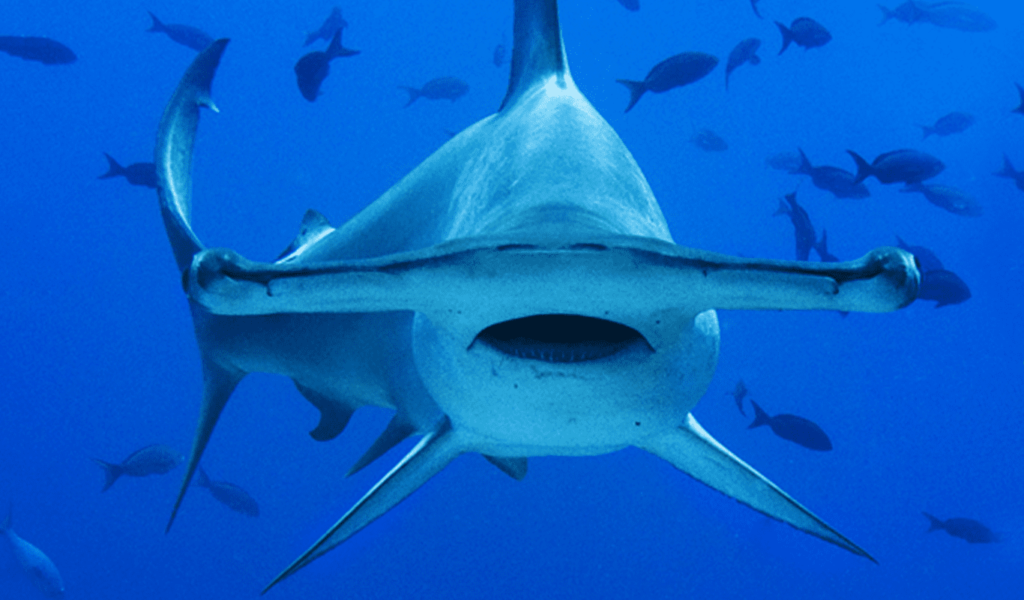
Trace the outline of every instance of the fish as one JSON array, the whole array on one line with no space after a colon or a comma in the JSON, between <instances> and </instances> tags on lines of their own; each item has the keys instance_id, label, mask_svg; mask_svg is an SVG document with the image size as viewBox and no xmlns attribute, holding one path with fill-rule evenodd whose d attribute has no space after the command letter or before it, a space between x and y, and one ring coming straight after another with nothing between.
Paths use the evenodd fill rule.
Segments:
<instances>
[{"instance_id":1,"label":"fish","mask_svg":"<svg viewBox=\"0 0 1024 600\"><path fill-rule=\"evenodd\" d=\"M949 212L960 216L973 217L983 216L983 208L973 197L961 190L951 186L935 184L911 183L900 189L901 193L920 193L931 203Z\"/></svg>"},{"instance_id":2,"label":"fish","mask_svg":"<svg viewBox=\"0 0 1024 600\"><path fill-rule=\"evenodd\" d=\"M975 118L970 114L963 112L956 111L947 114L936 120L934 124L930 126L924 125L919 125L923 131L923 135L922 139L927 139L930 135L946 136L965 131L974 124Z\"/></svg>"},{"instance_id":3,"label":"fish","mask_svg":"<svg viewBox=\"0 0 1024 600\"><path fill-rule=\"evenodd\" d=\"M729 395L732 395L737 406L740 412L743 416L746 416L743 401L748 394L748 390L742 379L740 379L732 392L725 392Z\"/></svg>"},{"instance_id":4,"label":"fish","mask_svg":"<svg viewBox=\"0 0 1024 600\"><path fill-rule=\"evenodd\" d=\"M718 63L718 59L712 55L700 52L685 52L670 57L660 62L652 68L643 81L637 81L621 79L615 81L627 87L630 93L630 100L624 112L628 113L639 100L642 95L648 91L655 93L660 93L695 82L703 78L713 70Z\"/></svg>"},{"instance_id":5,"label":"fish","mask_svg":"<svg viewBox=\"0 0 1024 600\"><path fill-rule=\"evenodd\" d=\"M827 231L823 228L821 238L813 246L813 248L819 256L819 259L823 262L841 262L839 258L832 254L828 251Z\"/></svg>"},{"instance_id":6,"label":"fish","mask_svg":"<svg viewBox=\"0 0 1024 600\"><path fill-rule=\"evenodd\" d=\"M348 27L348 22L342 17L342 11L340 7L335 6L329 15L317 30L308 32L303 46L308 46L318 40L322 40L330 42L338 31Z\"/></svg>"},{"instance_id":7,"label":"fish","mask_svg":"<svg viewBox=\"0 0 1024 600\"><path fill-rule=\"evenodd\" d=\"M146 31L157 33L164 33L173 41L197 51L201 51L207 47L214 41L210 35L198 28L189 25L179 24L164 24L151 12L147 11L152 20L152 26Z\"/></svg>"},{"instance_id":8,"label":"fish","mask_svg":"<svg viewBox=\"0 0 1024 600\"><path fill-rule=\"evenodd\" d=\"M211 480L203 469L199 466L195 486L207 489L215 499L232 510L251 517L258 517L260 513L258 503L247 492L237 485L223 481Z\"/></svg>"},{"instance_id":9,"label":"fish","mask_svg":"<svg viewBox=\"0 0 1024 600\"><path fill-rule=\"evenodd\" d=\"M893 19L909 24L926 21L926 10L919 5L920 3L911 0L901 4L894 9L889 9L882 5L877 5L884 15L878 25L880 26Z\"/></svg>"},{"instance_id":10,"label":"fish","mask_svg":"<svg viewBox=\"0 0 1024 600\"><path fill-rule=\"evenodd\" d=\"M934 177L943 171L945 166L940 160L930 154L910 149L902 149L880 154L871 164L850 149L846 152L853 158L857 166L857 171L854 183L860 183L868 177L873 176L884 184L903 182L908 184L917 183Z\"/></svg>"},{"instance_id":11,"label":"fish","mask_svg":"<svg viewBox=\"0 0 1024 600\"><path fill-rule=\"evenodd\" d=\"M1015 85L1018 91L1019 97L1019 105L1010 112L1013 113L1024 114L1024 88L1020 84L1015 82Z\"/></svg>"},{"instance_id":12,"label":"fish","mask_svg":"<svg viewBox=\"0 0 1024 600\"><path fill-rule=\"evenodd\" d=\"M750 2L752 9L754 13L759 19L763 18L761 14L759 12L757 6L757 2L758 4L759 0L750 0Z\"/></svg>"},{"instance_id":13,"label":"fish","mask_svg":"<svg viewBox=\"0 0 1024 600\"><path fill-rule=\"evenodd\" d=\"M795 174L801 167L802 163L802 157L798 153L786 151L777 153L769 156L765 159L765 165L776 170L786 171L791 174Z\"/></svg>"},{"instance_id":14,"label":"fish","mask_svg":"<svg viewBox=\"0 0 1024 600\"><path fill-rule=\"evenodd\" d=\"M330 73L330 62L337 58L358 55L360 51L342 47L341 38L343 29L337 29L326 51L317 51L311 52L301 57L294 66L297 82L301 95L310 102L314 102L321 93L320 88L323 81Z\"/></svg>"},{"instance_id":15,"label":"fish","mask_svg":"<svg viewBox=\"0 0 1024 600\"><path fill-rule=\"evenodd\" d=\"M47 65L72 64L78 59L75 53L67 46L57 41L45 37L25 36L0 36L0 51L25 60L40 62Z\"/></svg>"},{"instance_id":16,"label":"fish","mask_svg":"<svg viewBox=\"0 0 1024 600\"><path fill-rule=\"evenodd\" d=\"M856 175L838 167L830 166L812 166L802 149L798 149L800 160L800 166L790 173L795 174L802 174L809 175L815 187L831 193L837 198L858 199L870 196L870 190L861 182L855 182Z\"/></svg>"},{"instance_id":17,"label":"fish","mask_svg":"<svg viewBox=\"0 0 1024 600\"><path fill-rule=\"evenodd\" d=\"M108 171L97 178L102 179L106 179L121 176L125 177L131 185L149 187L155 189L157 186L157 178L156 174L155 163L149 162L135 163L131 164L126 167L121 165L112 157L108 154L104 153L109 165Z\"/></svg>"},{"instance_id":18,"label":"fish","mask_svg":"<svg viewBox=\"0 0 1024 600\"><path fill-rule=\"evenodd\" d=\"M725 83L727 91L729 86L730 73L740 66L748 62L752 65L759 65L761 60L756 53L761 44L761 40L754 38L747 38L737 44L730 53L727 61Z\"/></svg>"},{"instance_id":19,"label":"fish","mask_svg":"<svg viewBox=\"0 0 1024 600\"><path fill-rule=\"evenodd\" d=\"M782 36L782 46L779 52L780 56L792 42L807 49L821 47L831 41L832 36L824 26L808 17L801 17L794 20L788 28L783 24L777 21L775 22Z\"/></svg>"},{"instance_id":20,"label":"fish","mask_svg":"<svg viewBox=\"0 0 1024 600\"><path fill-rule=\"evenodd\" d=\"M358 471L410 436L420 437L407 454L313 545L269 583L268 590L380 518L462 454L480 454L514 480L527 476L529 457L598 455L635 446L756 510L864 558L871 556L717 443L690 413L713 380L720 340L716 309L894 311L914 301L919 276L910 254L895 248L881 248L839 265L726 256L676 244L648 183L626 146L575 85L569 69L554 0L516 0L509 86L497 112L462 130L349 222L337 227L305 219L292 251L273 262L253 262L226 248L207 248L191 228L191 167L201 108L213 106L211 84L229 40L218 40L194 59L169 100L159 125L155 147L160 210L193 322L203 373L203 403L189 461L166 529L170 530L218 420L235 387L251 371L287 376L321 415L310 437L324 441L341 435L355 409L373 405L395 411L391 423L349 471Z\"/></svg>"},{"instance_id":21,"label":"fish","mask_svg":"<svg viewBox=\"0 0 1024 600\"><path fill-rule=\"evenodd\" d=\"M138 477L168 473L183 461L184 457L177 450L164 445L156 444L141 448L131 454L119 464L106 462L95 458L91 459L105 471L105 482L102 491L106 491L123 475Z\"/></svg>"},{"instance_id":22,"label":"fish","mask_svg":"<svg viewBox=\"0 0 1024 600\"><path fill-rule=\"evenodd\" d=\"M811 249L817 240L814 228L805 209L796 202L796 192L785 195L784 200L780 200L780 204L774 215L788 215L795 229L796 253L796 261L808 261Z\"/></svg>"},{"instance_id":23,"label":"fish","mask_svg":"<svg viewBox=\"0 0 1024 600\"><path fill-rule=\"evenodd\" d=\"M943 270L944 268L943 263L933 251L923 246L913 246L909 245L897 235L896 237L898 247L912 254L919 265L918 267L922 274L932 271Z\"/></svg>"},{"instance_id":24,"label":"fish","mask_svg":"<svg viewBox=\"0 0 1024 600\"><path fill-rule=\"evenodd\" d=\"M621 5L628 10L633 11L639 11L640 7L639 0L617 0Z\"/></svg>"},{"instance_id":25,"label":"fish","mask_svg":"<svg viewBox=\"0 0 1024 600\"><path fill-rule=\"evenodd\" d=\"M751 399L750 403L755 410L755 419L747 428L751 429L768 425L777 436L809 449L819 451L829 451L833 449L832 443L825 432L815 423L805 418L790 414L778 414L774 416L770 416L755 402Z\"/></svg>"},{"instance_id":26,"label":"fish","mask_svg":"<svg viewBox=\"0 0 1024 600\"><path fill-rule=\"evenodd\" d=\"M943 269L935 269L922 272L918 301L931 300L936 302L935 308L962 303L971 298L971 292L966 283L957 275L951 271Z\"/></svg>"},{"instance_id":27,"label":"fish","mask_svg":"<svg viewBox=\"0 0 1024 600\"><path fill-rule=\"evenodd\" d=\"M964 540L970 543L992 543L1001 541L999 536L985 525L977 520L966 518L951 518L944 521L926 512L921 513L929 519L930 525L927 533L939 530L945 531L950 535Z\"/></svg>"},{"instance_id":28,"label":"fish","mask_svg":"<svg viewBox=\"0 0 1024 600\"><path fill-rule=\"evenodd\" d=\"M714 132L708 129L701 129L691 137L690 141L700 149L710 152L720 152L728 150L728 144L724 139Z\"/></svg>"},{"instance_id":29,"label":"fish","mask_svg":"<svg viewBox=\"0 0 1024 600\"><path fill-rule=\"evenodd\" d=\"M994 175L1011 179L1013 179L1017 188L1024 191L1024 170L1018 172L1013 166L1007 155L1004 154L1004 163L1002 169L993 173Z\"/></svg>"},{"instance_id":30,"label":"fish","mask_svg":"<svg viewBox=\"0 0 1024 600\"><path fill-rule=\"evenodd\" d=\"M963 3L942 1L933 3L927 6L923 16L924 21L939 27L966 32L987 32L997 29L997 22L984 13Z\"/></svg>"},{"instance_id":31,"label":"fish","mask_svg":"<svg viewBox=\"0 0 1024 600\"><path fill-rule=\"evenodd\" d=\"M416 88L407 86L399 86L399 89L405 90L410 97L404 107L410 106L414 102L421 97L432 100L436 100L447 99L454 103L458 99L465 95L469 90L468 84L464 81L455 77L439 77L429 81L420 88Z\"/></svg>"},{"instance_id":32,"label":"fish","mask_svg":"<svg viewBox=\"0 0 1024 600\"><path fill-rule=\"evenodd\" d=\"M36 546L20 537L12 528L12 518L13 508L11 507L5 520L0 527L0 534L6 538L10 545L14 556L20 567L38 590L48 597L53 598L64 598L65 587L60 573L50 558Z\"/></svg>"}]
</instances>

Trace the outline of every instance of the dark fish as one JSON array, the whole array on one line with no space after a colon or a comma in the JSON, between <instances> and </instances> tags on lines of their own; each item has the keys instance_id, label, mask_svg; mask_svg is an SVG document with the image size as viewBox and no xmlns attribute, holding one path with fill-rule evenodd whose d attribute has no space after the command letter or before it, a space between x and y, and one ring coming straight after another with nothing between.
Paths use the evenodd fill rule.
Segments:
<instances>
[{"instance_id":1,"label":"dark fish","mask_svg":"<svg viewBox=\"0 0 1024 600\"><path fill-rule=\"evenodd\" d=\"M342 29L337 29L327 50L310 52L299 59L294 68L296 74L298 86L303 97L313 103L320 93L320 87L323 81L328 75L330 71L330 62L336 58L357 55L361 51L344 48L341 43Z\"/></svg>"},{"instance_id":2,"label":"dark fish","mask_svg":"<svg viewBox=\"0 0 1024 600\"><path fill-rule=\"evenodd\" d=\"M790 173L809 175L815 187L831 193L838 198L847 198L858 199L870 196L870 192L862 182L856 182L856 175L840 168L831 166L812 166L802 149L798 149L800 160L800 166Z\"/></svg>"},{"instance_id":3,"label":"dark fish","mask_svg":"<svg viewBox=\"0 0 1024 600\"><path fill-rule=\"evenodd\" d=\"M741 414L746 416L743 403L744 398L748 395L748 390L741 378L737 383L734 390L731 392L725 392L729 395L732 395Z\"/></svg>"},{"instance_id":4,"label":"dark fish","mask_svg":"<svg viewBox=\"0 0 1024 600\"><path fill-rule=\"evenodd\" d=\"M795 228L796 248L796 260L805 261L809 259L810 251L816 241L816 235L812 224L806 211L796 202L796 193L785 194L785 201L780 201L780 205L774 215L784 214L789 216Z\"/></svg>"},{"instance_id":5,"label":"dark fish","mask_svg":"<svg viewBox=\"0 0 1024 600\"><path fill-rule=\"evenodd\" d=\"M164 445L157 444L148 446L134 452L119 464L110 463L97 459L93 459L105 472L106 477L105 484L102 491L106 491L123 475L138 477L159 474L165 474L177 466L185 458L176 450Z\"/></svg>"},{"instance_id":6,"label":"dark fish","mask_svg":"<svg viewBox=\"0 0 1024 600\"><path fill-rule=\"evenodd\" d=\"M792 152L781 152L768 156L765 160L765 164L770 167L777 170L785 171L792 174L797 172L801 168L802 160L800 154Z\"/></svg>"},{"instance_id":7,"label":"dark fish","mask_svg":"<svg viewBox=\"0 0 1024 600\"><path fill-rule=\"evenodd\" d=\"M1008 157L1004 154L1004 165L1001 171L995 171L994 175L1009 178L1014 180L1016 185L1020 190L1024 191L1024 171L1019 171L1015 170Z\"/></svg>"},{"instance_id":8,"label":"dark fish","mask_svg":"<svg viewBox=\"0 0 1024 600\"><path fill-rule=\"evenodd\" d=\"M801 17L794 20L789 28L779 22L775 21L782 35L782 47L779 52L780 56L788 47L790 43L794 43L807 49L824 46L832 39L831 34L819 23L807 17Z\"/></svg>"},{"instance_id":9,"label":"dark fish","mask_svg":"<svg viewBox=\"0 0 1024 600\"><path fill-rule=\"evenodd\" d=\"M918 262L919 269L922 274L931 271L944 270L943 264L934 252L927 248L922 246L913 246L909 245L897 235L898 247L912 254Z\"/></svg>"},{"instance_id":10,"label":"dark fish","mask_svg":"<svg viewBox=\"0 0 1024 600\"><path fill-rule=\"evenodd\" d=\"M931 135L947 136L953 134L962 132L969 128L976 121L972 115L962 112L952 112L937 119L933 126L920 125L923 131L923 139L927 138Z\"/></svg>"},{"instance_id":11,"label":"dark fish","mask_svg":"<svg viewBox=\"0 0 1024 600\"><path fill-rule=\"evenodd\" d=\"M12 509L9 509L8 515L0 528L0 535L8 540L15 558L21 568L39 591L51 598L63 598L65 590L63 582L59 572L49 557L34 545L18 536L12 528ZM8 597L5 592L4 597Z\"/></svg>"},{"instance_id":12,"label":"dark fish","mask_svg":"<svg viewBox=\"0 0 1024 600\"><path fill-rule=\"evenodd\" d=\"M421 97L433 100L447 99L453 102L467 93L469 89L468 84L463 80L453 77L440 77L429 81L419 89L406 86L399 86L399 88L405 90L409 95L409 99L405 106L407 107Z\"/></svg>"},{"instance_id":13,"label":"dark fish","mask_svg":"<svg viewBox=\"0 0 1024 600\"><path fill-rule=\"evenodd\" d=\"M73 51L62 43L43 37L21 36L0 36L0 51L27 60L39 62L47 65L68 64L75 62L77 58Z\"/></svg>"},{"instance_id":14,"label":"dark fish","mask_svg":"<svg viewBox=\"0 0 1024 600\"><path fill-rule=\"evenodd\" d=\"M823 229L821 239L816 242L813 247L822 262L842 262L839 258L829 252L827 242L827 231Z\"/></svg>"},{"instance_id":15,"label":"dark fish","mask_svg":"<svg viewBox=\"0 0 1024 600\"><path fill-rule=\"evenodd\" d=\"M992 18L978 10L958 2L937 2L926 5L924 18L927 22L940 27L967 32L984 32L993 30L997 28L997 24Z\"/></svg>"},{"instance_id":16,"label":"dark fish","mask_svg":"<svg viewBox=\"0 0 1024 600\"><path fill-rule=\"evenodd\" d=\"M1017 89L1019 94L1020 102L1019 106L1012 110L1011 112L1015 113L1024 114L1024 88L1020 84L1015 82L1015 85Z\"/></svg>"},{"instance_id":17,"label":"dark fish","mask_svg":"<svg viewBox=\"0 0 1024 600\"><path fill-rule=\"evenodd\" d=\"M320 39L330 41L338 30L346 28L348 24L342 16L342 10L338 7L334 7L330 14L319 28L308 33L305 41L303 45L307 46Z\"/></svg>"},{"instance_id":18,"label":"dark fish","mask_svg":"<svg viewBox=\"0 0 1024 600\"><path fill-rule=\"evenodd\" d=\"M643 81L621 80L615 80L630 89L631 98L624 112L629 112L645 92L661 93L676 87L684 86L700 80L713 70L718 63L718 59L711 55L699 52L685 52L665 59L653 67Z\"/></svg>"},{"instance_id":19,"label":"dark fish","mask_svg":"<svg viewBox=\"0 0 1024 600\"><path fill-rule=\"evenodd\" d=\"M730 53L727 61L725 81L726 89L728 90L730 73L743 64L748 62L752 65L759 65L761 61L756 54L762 42L756 38L747 38L736 45Z\"/></svg>"},{"instance_id":20,"label":"dark fish","mask_svg":"<svg viewBox=\"0 0 1024 600\"><path fill-rule=\"evenodd\" d=\"M492 57L492 61L495 66L500 68L504 65L505 61L506 52L506 48L504 42L500 42L502 43L497 44L493 51Z\"/></svg>"},{"instance_id":21,"label":"dark fish","mask_svg":"<svg viewBox=\"0 0 1024 600\"><path fill-rule=\"evenodd\" d=\"M155 189L158 185L155 164L150 162L138 163L131 164L126 167L122 166L112 157L108 154L104 153L109 165L108 171L97 178L102 179L106 179L121 176L125 177L131 185L150 187Z\"/></svg>"},{"instance_id":22,"label":"dark fish","mask_svg":"<svg viewBox=\"0 0 1024 600\"><path fill-rule=\"evenodd\" d=\"M899 192L908 193L916 192L923 194L926 199L933 204L956 215L972 217L977 217L983 215L983 210L980 204L972 197L961 190L950 186L933 184L912 183L905 186Z\"/></svg>"},{"instance_id":23,"label":"dark fish","mask_svg":"<svg viewBox=\"0 0 1024 600\"><path fill-rule=\"evenodd\" d=\"M200 466L199 468L195 485L207 489L215 499L235 511L253 517L258 517L260 513L258 504L249 494L237 485L222 481L211 480Z\"/></svg>"},{"instance_id":24,"label":"dark fish","mask_svg":"<svg viewBox=\"0 0 1024 600\"><path fill-rule=\"evenodd\" d=\"M965 282L953 272L943 269L926 271L922 273L917 300L933 300L937 302L935 308L962 303L971 298L971 293Z\"/></svg>"},{"instance_id":25,"label":"dark fish","mask_svg":"<svg viewBox=\"0 0 1024 600\"><path fill-rule=\"evenodd\" d=\"M777 436L812 450L823 451L828 451L833 449L830 439L820 427L811 421L799 416L788 414L782 414L771 416L764 412L752 399L750 402L755 411L755 419L747 429L768 425Z\"/></svg>"},{"instance_id":26,"label":"dark fish","mask_svg":"<svg viewBox=\"0 0 1024 600\"><path fill-rule=\"evenodd\" d=\"M638 11L640 8L639 4L639 0L618 0L619 3L628 10L633 11Z\"/></svg>"},{"instance_id":27,"label":"dark fish","mask_svg":"<svg viewBox=\"0 0 1024 600\"><path fill-rule=\"evenodd\" d=\"M902 149L889 152L880 155L870 164L864 159L853 151L847 150L857 165L857 172L854 182L859 183L870 176L874 176L881 182L886 184L898 182L913 183L920 182L935 176L944 170L944 164L938 159L928 154L910 149Z\"/></svg>"},{"instance_id":28,"label":"dark fish","mask_svg":"<svg viewBox=\"0 0 1024 600\"><path fill-rule=\"evenodd\" d=\"M889 20L894 19L909 24L927 21L926 10L919 5L920 3L913 1L908 1L891 10L884 6L878 5L884 15L878 26L881 26Z\"/></svg>"},{"instance_id":29,"label":"dark fish","mask_svg":"<svg viewBox=\"0 0 1024 600\"><path fill-rule=\"evenodd\" d=\"M164 24L151 12L149 12L153 22L151 27L146 31L153 32L164 33L172 40L180 44L201 52L213 42L213 38L203 31L193 26L181 24Z\"/></svg>"},{"instance_id":30,"label":"dark fish","mask_svg":"<svg viewBox=\"0 0 1024 600\"><path fill-rule=\"evenodd\" d=\"M952 518L944 521L926 512L921 513L928 518L930 522L929 533L938 530L944 530L951 536L963 539L970 543L991 543L1000 541L999 536L977 520L965 518Z\"/></svg>"},{"instance_id":31,"label":"dark fish","mask_svg":"<svg viewBox=\"0 0 1024 600\"><path fill-rule=\"evenodd\" d=\"M695 145L701 149L710 152L721 152L728 149L728 143L716 133L708 129L701 129L694 134L690 141Z\"/></svg>"},{"instance_id":32,"label":"dark fish","mask_svg":"<svg viewBox=\"0 0 1024 600\"><path fill-rule=\"evenodd\" d=\"M758 4L759 0L750 0L751 5L754 13L758 18L763 18L761 14L759 12L757 6L757 2Z\"/></svg>"}]
</instances>

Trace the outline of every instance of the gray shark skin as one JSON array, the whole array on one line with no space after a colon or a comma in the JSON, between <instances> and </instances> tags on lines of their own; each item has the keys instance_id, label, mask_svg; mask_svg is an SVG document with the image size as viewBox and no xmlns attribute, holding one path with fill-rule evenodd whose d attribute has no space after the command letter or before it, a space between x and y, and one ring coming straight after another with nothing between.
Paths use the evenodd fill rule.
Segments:
<instances>
[{"instance_id":1,"label":"gray shark skin","mask_svg":"<svg viewBox=\"0 0 1024 600\"><path fill-rule=\"evenodd\" d=\"M330 439L341 433L353 411L368 405L392 408L396 414L384 433L352 469L358 470L410 435L423 436L417 445L346 514L266 588L274 586L384 514L463 453L479 453L514 478L524 477L528 456L594 456L636 445L662 458L703 483L763 513L862 556L871 557L713 439L689 413L709 386L718 359L719 331L715 309L893 311L914 301L920 277L910 253L894 248L878 249L850 263L815 263L737 258L676 245L643 174L620 139L577 89L568 68L554 0L516 0L510 86L498 112L459 133L352 220L334 229L318 212L307 212L297 239L275 263L254 263L227 249L207 249L190 226L192 149L202 105L212 107L210 84L228 40L218 40L196 58L168 104L159 129L156 156L161 211L191 309L203 366L204 396L195 440L172 522L228 397L245 374L258 371L286 375L322 414L313 438ZM553 334L538 332L537 320L558 324Z\"/></svg>"}]
</instances>

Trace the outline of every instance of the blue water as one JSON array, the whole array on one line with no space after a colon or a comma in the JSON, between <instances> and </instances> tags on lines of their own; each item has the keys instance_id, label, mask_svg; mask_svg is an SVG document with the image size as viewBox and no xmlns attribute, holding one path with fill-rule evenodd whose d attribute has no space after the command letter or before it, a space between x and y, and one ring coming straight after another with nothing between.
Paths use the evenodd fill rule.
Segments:
<instances>
[{"instance_id":1,"label":"blue water","mask_svg":"<svg viewBox=\"0 0 1024 600\"><path fill-rule=\"evenodd\" d=\"M593 458L534 458L526 480L515 483L476 455L464 455L388 515L272 591L268 598L867 598L997 598L1019 594L1024 553L1020 430L1024 417L1024 324L1019 311L1024 285L1024 192L994 176L1004 154L1024 169L1024 126L1013 81L1024 82L1024 8L1008 0L971 0L1000 24L995 32L971 33L880 20L874 1L761 0L759 21L746 0L642 0L640 12L628 12L614 0L563 0L560 18L570 65L578 86L624 140L646 175L679 244L737 255L792 259L794 234L788 219L771 216L783 194L795 189L818 229L828 228L831 252L848 259L902 238L932 248L972 289L970 301L937 309L922 301L890 315L721 311L722 351L717 375L694 414L716 438L877 558L877 565L755 513L636 449ZM212 476L238 484L259 500L262 516L248 519L193 489L169 536L163 532L183 472L121 481L105 493L92 456L115 462L150 442L189 449L199 407L201 376L190 318L152 190L96 177L106 171L105 151L125 164L150 160L160 112L195 52L147 30L149 9L169 23L188 23L232 39L213 87L221 114L203 113L197 147L193 223L204 242L270 261L290 242L307 207L343 224L459 130L496 110L507 86L507 69L491 64L494 45L511 39L512 2L375 0L345 2L345 44L363 54L335 61L317 103L300 97L292 70L306 33L326 18L332 4L302 0L286 3L109 1L101 3L5 3L0 10L0 34L47 35L72 47L80 59L69 66L45 66L0 54L0 154L3 215L0 343L0 505L12 502L15 531L47 553L63 574L69 599L252 598L398 460L408 442L351 479L343 476L390 419L383 409L358 412L343 435L325 444L308 438L318 414L282 377L256 374L243 381L221 419L203 463ZM984 217L962 218L870 179L867 200L837 200L802 178L766 168L764 158L801 146L816 163L854 169L846 148L869 157L905 146L936 154L948 167L935 181L963 188L984 205ZM727 393L741 377L766 411L797 413L822 425L836 449L820 454L779 439L766 428L751 430ZM648 94L626 115L627 91L614 79L641 79L660 59L689 49L713 53L723 61L704 81L663 94ZM779 57L780 36L771 19L787 22L809 15L832 31L832 43L809 51L793 46ZM928 528L922 512L981 520L1005 540L976 546ZM406 109L400 85L419 85L442 74L464 78L471 91L456 103L420 101ZM5 548L0 551L0 598L40 598ZM972 113L978 122L963 134L922 140L919 127L955 109ZM724 90L724 60L737 41L760 37L762 65L739 67ZM699 128L713 129L731 144L724 154L703 153L688 141Z\"/></svg>"}]
</instances>

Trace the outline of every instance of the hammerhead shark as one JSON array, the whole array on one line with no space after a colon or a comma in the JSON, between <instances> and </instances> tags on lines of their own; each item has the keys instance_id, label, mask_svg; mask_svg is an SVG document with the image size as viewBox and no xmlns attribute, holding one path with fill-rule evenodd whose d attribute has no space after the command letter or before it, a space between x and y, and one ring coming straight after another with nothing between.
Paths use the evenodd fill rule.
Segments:
<instances>
[{"instance_id":1,"label":"hammerhead shark","mask_svg":"<svg viewBox=\"0 0 1024 600\"><path fill-rule=\"evenodd\" d=\"M274 263L251 262L229 249L205 248L190 226L192 153L201 107L215 109L210 86L228 40L218 40L196 57L168 103L158 132L156 156L161 211L193 317L204 376L202 408L187 470L168 531L225 404L242 377L254 371L285 375L322 415L311 436L320 441L337 437L357 408L377 405L396 411L390 425L352 469L357 471L409 436L422 436L419 443L314 544L270 583L268 589L341 543L390 510L461 454L477 452L515 479L526 475L528 456L595 456L634 446L662 458L695 479L767 515L873 561L870 556L712 438L690 413L710 384L720 349L716 310L811 310L885 312L906 306L914 300L921 277L911 254L895 248L879 248L852 262L818 263L737 258L676 245L643 173L618 136L576 87L568 69L555 0L515 0L513 52L508 90L498 110L452 138L383 195L338 229L317 212L307 211L296 239Z\"/></svg>"}]
</instances>

